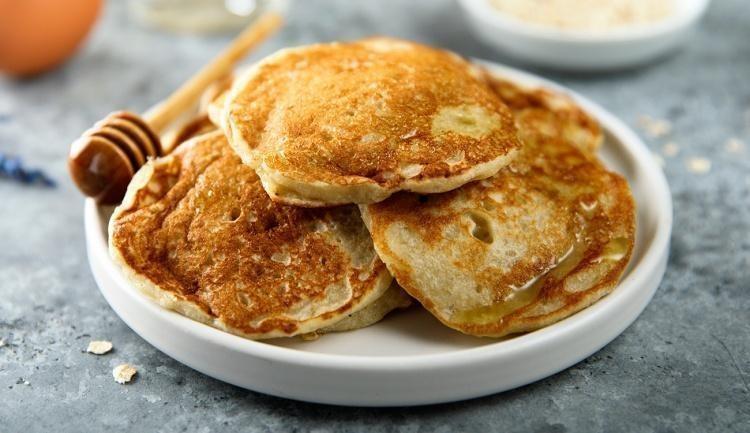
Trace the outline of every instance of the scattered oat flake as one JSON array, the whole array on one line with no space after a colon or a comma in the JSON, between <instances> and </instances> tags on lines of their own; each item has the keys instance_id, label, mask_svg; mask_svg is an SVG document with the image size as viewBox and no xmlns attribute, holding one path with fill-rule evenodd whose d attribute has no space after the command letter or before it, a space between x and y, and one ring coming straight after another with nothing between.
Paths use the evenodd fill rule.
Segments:
<instances>
[{"instance_id":1,"label":"scattered oat flake","mask_svg":"<svg viewBox=\"0 0 750 433\"><path fill-rule=\"evenodd\" d=\"M667 142L663 147L662 152L665 156L669 157L673 157L675 156L679 153L680 149L679 147L676 143L672 142Z\"/></svg>"},{"instance_id":2,"label":"scattered oat flake","mask_svg":"<svg viewBox=\"0 0 750 433\"><path fill-rule=\"evenodd\" d=\"M725 144L725 150L730 153L739 153L743 152L745 147L745 143L741 140L735 137L731 137Z\"/></svg>"},{"instance_id":3,"label":"scattered oat flake","mask_svg":"<svg viewBox=\"0 0 750 433\"><path fill-rule=\"evenodd\" d=\"M86 352L91 353L97 355L102 355L107 353L112 350L113 346L111 342L107 341L91 341L87 347Z\"/></svg>"},{"instance_id":4,"label":"scattered oat flake","mask_svg":"<svg viewBox=\"0 0 750 433\"><path fill-rule=\"evenodd\" d=\"M662 137L670 133L672 129L672 125L668 120L651 118L653 117L642 115L639 119L639 124L642 129L650 136L654 138Z\"/></svg>"},{"instance_id":5,"label":"scattered oat flake","mask_svg":"<svg viewBox=\"0 0 750 433\"><path fill-rule=\"evenodd\" d=\"M687 166L690 171L694 173L701 174L708 173L711 169L711 162L709 159L698 157L694 157L687 160Z\"/></svg>"},{"instance_id":6,"label":"scattered oat flake","mask_svg":"<svg viewBox=\"0 0 750 433\"><path fill-rule=\"evenodd\" d=\"M113 376L115 381L120 384L125 384L131 381L132 378L136 375L137 371L135 367L129 364L125 363L117 366L113 369Z\"/></svg>"}]
</instances>

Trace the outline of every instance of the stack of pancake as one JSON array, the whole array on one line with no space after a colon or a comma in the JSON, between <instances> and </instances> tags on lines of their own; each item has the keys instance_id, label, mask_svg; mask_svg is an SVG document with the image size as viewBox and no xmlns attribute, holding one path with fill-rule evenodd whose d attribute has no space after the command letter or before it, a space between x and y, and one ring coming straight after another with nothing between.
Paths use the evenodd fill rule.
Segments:
<instances>
[{"instance_id":1,"label":"stack of pancake","mask_svg":"<svg viewBox=\"0 0 750 433\"><path fill-rule=\"evenodd\" d=\"M215 128L202 126L170 155L150 161L136 174L110 222L110 252L132 283L159 304L194 319L244 337L257 339L352 330L373 324L393 310L419 303L445 325L470 335L497 337L533 330L562 319L594 303L613 289L631 256L634 240L634 203L625 179L606 170L595 154L603 136L597 124L566 96L542 89L526 89L492 75L452 53L390 38L374 38L350 43L322 44L283 50L252 66L209 104L208 113Z\"/></svg>"}]
</instances>

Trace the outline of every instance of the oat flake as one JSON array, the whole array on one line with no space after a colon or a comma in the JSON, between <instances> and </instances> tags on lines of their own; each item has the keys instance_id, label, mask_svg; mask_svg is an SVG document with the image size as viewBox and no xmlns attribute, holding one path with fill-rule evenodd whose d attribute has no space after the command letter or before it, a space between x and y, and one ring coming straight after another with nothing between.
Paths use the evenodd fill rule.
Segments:
<instances>
[{"instance_id":1,"label":"oat flake","mask_svg":"<svg viewBox=\"0 0 750 433\"><path fill-rule=\"evenodd\" d=\"M116 366L113 370L113 376L115 381L120 384L125 384L131 381L134 376L136 375L137 371L134 366L126 363Z\"/></svg>"},{"instance_id":2,"label":"oat flake","mask_svg":"<svg viewBox=\"0 0 750 433\"><path fill-rule=\"evenodd\" d=\"M639 125L650 137L655 138L662 137L670 133L672 129L672 125L668 120L658 119L653 118L649 116L643 116L639 117Z\"/></svg>"},{"instance_id":3,"label":"oat flake","mask_svg":"<svg viewBox=\"0 0 750 433\"><path fill-rule=\"evenodd\" d=\"M711 169L711 161L705 158L697 157L693 157L695 158L690 158L687 162L687 166L690 171L697 174L703 174L708 173Z\"/></svg>"},{"instance_id":4,"label":"oat flake","mask_svg":"<svg viewBox=\"0 0 750 433\"><path fill-rule=\"evenodd\" d=\"M113 346L111 342L107 341L91 341L87 347L86 352L91 353L97 355L102 355L107 353L112 350Z\"/></svg>"}]
</instances>

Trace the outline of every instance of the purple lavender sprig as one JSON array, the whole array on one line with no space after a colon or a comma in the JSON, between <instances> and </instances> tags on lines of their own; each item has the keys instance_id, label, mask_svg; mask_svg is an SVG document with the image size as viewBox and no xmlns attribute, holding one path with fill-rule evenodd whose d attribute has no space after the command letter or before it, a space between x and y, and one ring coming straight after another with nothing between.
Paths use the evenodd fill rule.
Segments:
<instances>
[{"instance_id":1,"label":"purple lavender sprig","mask_svg":"<svg viewBox=\"0 0 750 433\"><path fill-rule=\"evenodd\" d=\"M7 178L26 184L39 184L48 187L56 187L56 182L41 170L31 170L24 167L22 159L19 157L14 157L0 153L0 178Z\"/></svg>"}]
</instances>

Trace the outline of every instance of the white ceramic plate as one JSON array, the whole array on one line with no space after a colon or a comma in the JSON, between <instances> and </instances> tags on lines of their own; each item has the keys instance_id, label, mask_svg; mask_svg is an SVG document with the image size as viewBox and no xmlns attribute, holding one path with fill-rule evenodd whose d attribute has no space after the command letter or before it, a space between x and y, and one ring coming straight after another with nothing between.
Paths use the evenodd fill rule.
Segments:
<instances>
[{"instance_id":1,"label":"white ceramic plate","mask_svg":"<svg viewBox=\"0 0 750 433\"><path fill-rule=\"evenodd\" d=\"M527 23L496 10L487 0L457 0L465 13L472 30L479 39L502 52L528 63L557 69L580 71L614 70L633 66L651 61L675 49L682 44L705 12L710 0L673 0L675 12L665 19L654 23L609 30L605 32L590 32L571 30L561 30Z\"/></svg>"},{"instance_id":2,"label":"white ceramic plate","mask_svg":"<svg viewBox=\"0 0 750 433\"><path fill-rule=\"evenodd\" d=\"M130 286L108 255L106 231L109 213L88 199L84 210L89 261L100 290L113 309L133 330L158 349L182 363L217 379L260 392L304 401L357 406L402 406L454 401L496 393L530 383L558 372L580 361L609 343L634 321L652 297L665 271L672 220L671 198L664 175L641 140L625 125L599 106L581 97L573 95L583 107L601 122L607 137L600 155L610 167L627 177L637 203L637 238L631 263L621 283L611 294L592 306L556 324L534 332L504 340L483 339L466 336L445 327L419 308L393 314L374 326L352 332L325 335L317 341L294 339L251 341L220 331L159 307ZM518 82L562 89L552 83L516 70L487 64L501 75Z\"/></svg>"}]
</instances>

